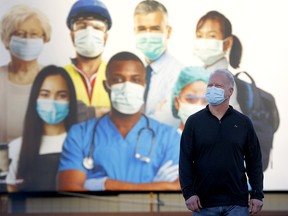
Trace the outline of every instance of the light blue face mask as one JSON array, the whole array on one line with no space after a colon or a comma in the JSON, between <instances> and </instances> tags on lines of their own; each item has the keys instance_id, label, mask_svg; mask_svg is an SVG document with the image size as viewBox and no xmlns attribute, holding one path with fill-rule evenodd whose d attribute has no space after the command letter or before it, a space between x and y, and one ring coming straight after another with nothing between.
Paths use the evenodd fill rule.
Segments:
<instances>
[{"instance_id":1,"label":"light blue face mask","mask_svg":"<svg viewBox=\"0 0 288 216\"><path fill-rule=\"evenodd\" d=\"M164 35L160 33L141 33L136 36L136 48L140 50L149 60L153 60L152 61L157 59L162 55L166 48L165 46Z\"/></svg>"},{"instance_id":2,"label":"light blue face mask","mask_svg":"<svg viewBox=\"0 0 288 216\"><path fill-rule=\"evenodd\" d=\"M214 87L207 87L206 93L206 97L205 95L207 102L208 100L208 103L214 106L215 106L219 105L225 101L225 99L224 95L225 91L224 89L213 86Z\"/></svg>"},{"instance_id":3,"label":"light blue face mask","mask_svg":"<svg viewBox=\"0 0 288 216\"><path fill-rule=\"evenodd\" d=\"M38 58L44 46L44 43L42 38L22 38L14 36L12 36L10 41L9 48L13 56L14 56L25 61L30 61Z\"/></svg>"},{"instance_id":4,"label":"light blue face mask","mask_svg":"<svg viewBox=\"0 0 288 216\"><path fill-rule=\"evenodd\" d=\"M67 101L58 101L46 99L38 99L37 102L36 109L38 114L43 121L49 124L53 124L54 125L59 123L64 120L67 116L69 112L69 102Z\"/></svg>"}]
</instances>

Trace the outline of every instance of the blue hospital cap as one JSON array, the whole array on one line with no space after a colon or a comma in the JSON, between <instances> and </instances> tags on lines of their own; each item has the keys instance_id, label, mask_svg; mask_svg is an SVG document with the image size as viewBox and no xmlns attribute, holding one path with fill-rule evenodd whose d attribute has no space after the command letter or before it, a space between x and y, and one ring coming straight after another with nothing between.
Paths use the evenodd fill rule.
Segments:
<instances>
[{"instance_id":1,"label":"blue hospital cap","mask_svg":"<svg viewBox=\"0 0 288 216\"><path fill-rule=\"evenodd\" d=\"M188 67L184 67L181 71L176 82L175 83L174 87L172 90L172 99L171 103L173 116L177 118L179 118L178 116L178 112L175 107L174 100L175 96L178 96L183 88L189 84L200 80L206 82L204 83L208 83L208 80L211 73L204 68L205 67L195 66L190 66Z\"/></svg>"}]
</instances>

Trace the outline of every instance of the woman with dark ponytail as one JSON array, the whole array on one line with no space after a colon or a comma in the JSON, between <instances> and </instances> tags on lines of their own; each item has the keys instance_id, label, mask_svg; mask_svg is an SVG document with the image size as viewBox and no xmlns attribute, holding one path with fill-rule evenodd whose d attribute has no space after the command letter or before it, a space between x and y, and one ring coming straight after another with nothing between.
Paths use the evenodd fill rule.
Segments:
<instances>
[{"instance_id":1,"label":"woman with dark ponytail","mask_svg":"<svg viewBox=\"0 0 288 216\"><path fill-rule=\"evenodd\" d=\"M239 66L241 61L242 51L242 46L240 41L237 36L232 34L232 26L230 21L222 14L216 11L210 11L200 18L197 24L196 29L196 38L194 46L194 53L199 59L203 61L205 68L212 72L220 68L228 68L229 64L236 70ZM227 54L230 50L229 60L228 64Z\"/></svg>"},{"instance_id":2,"label":"woman with dark ponytail","mask_svg":"<svg viewBox=\"0 0 288 216\"><path fill-rule=\"evenodd\" d=\"M196 39L194 42L194 48L193 52L204 64L205 69L211 72L213 72L218 69L222 69L225 68L229 70L230 66L235 69L239 68L241 62L242 52L242 44L237 36L233 35L231 22L222 14L217 11L210 11L203 15L199 20L196 27ZM239 104L236 98L237 94L237 90L235 85L234 92L230 100L232 106L239 111L241 111Z\"/></svg>"}]
</instances>

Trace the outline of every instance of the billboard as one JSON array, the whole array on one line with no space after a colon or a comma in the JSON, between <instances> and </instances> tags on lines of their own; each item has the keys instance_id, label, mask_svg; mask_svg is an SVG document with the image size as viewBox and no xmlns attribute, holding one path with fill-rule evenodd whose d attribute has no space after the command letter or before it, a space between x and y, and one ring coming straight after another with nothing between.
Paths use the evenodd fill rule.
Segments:
<instances>
[{"instance_id":1,"label":"billboard","mask_svg":"<svg viewBox=\"0 0 288 216\"><path fill-rule=\"evenodd\" d=\"M288 48L287 37L287 30L283 27L286 14L284 5L285 1L274 2L270 0L261 1L234 1L224 0L214 1L210 0L200 1L181 0L176 2L165 0L159 1L164 4L168 11L171 31L168 41L168 51L186 66L198 66L203 63L192 53L195 39L195 29L198 21L207 11L216 10L223 14L232 22L233 32L241 41L243 49L242 59L239 71L243 70L248 72L253 78L257 86L273 95L275 99L280 118L279 126L273 136L273 147L268 149L268 160L264 172L264 191L288 191L288 175L285 169L287 162L286 153L288 149L286 143L288 139L286 131L288 127L285 94L288 90L287 83L288 77L285 73L285 55ZM38 59L41 66L51 65L66 66L71 64L71 58L75 58L76 54L66 20L71 7L76 2L72 0L66 0L54 2L46 0L41 1L31 0L1 0L0 18L13 6L20 4L26 4L38 9L47 16L51 27L51 39L44 44L43 49ZM128 51L135 54L145 63L144 55L136 48L136 42L133 13L136 6L140 1L130 0L119 1L103 0L111 15L112 25L108 32L108 36L102 57L106 62L116 53L123 51ZM9 107L9 116L2 114L1 120L18 124L13 113L26 113L26 106L17 107ZM0 43L0 66L8 65L11 60L10 51L5 47L4 43ZM13 141L21 144L21 138L15 141L18 137L20 128L6 128L14 139L6 138L1 144L6 144ZM117 156L117 151L111 154L100 152L99 157L110 158L110 160ZM173 173L177 168L166 158L161 167L170 166ZM157 133L153 131L149 142L153 146L154 133L157 138ZM139 155L149 155L150 147ZM90 147L86 146L84 155L89 155ZM132 156L138 147L135 141L135 147L131 151ZM156 117L165 122L166 115ZM14 155L19 154L19 148L14 151ZM88 108L84 106L85 112L91 112ZM28 100L19 95L19 100ZM150 130L144 132L150 136ZM62 141L66 137L57 137ZM100 186L94 190L102 190ZM2 178L1 183L7 183ZM5 150L7 145L0 148ZM145 117L142 124L146 124ZM130 170L135 173L142 172ZM107 180L103 178L100 182ZM179 119L174 120L179 123ZM141 190L136 188L135 191Z\"/></svg>"}]
</instances>

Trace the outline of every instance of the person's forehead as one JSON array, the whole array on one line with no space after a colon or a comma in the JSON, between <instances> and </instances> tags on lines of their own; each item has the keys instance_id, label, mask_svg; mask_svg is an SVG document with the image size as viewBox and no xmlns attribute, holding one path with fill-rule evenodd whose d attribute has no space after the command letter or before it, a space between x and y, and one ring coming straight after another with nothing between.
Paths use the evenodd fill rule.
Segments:
<instances>
[{"instance_id":1,"label":"person's forehead","mask_svg":"<svg viewBox=\"0 0 288 216\"><path fill-rule=\"evenodd\" d=\"M220 22L218 21L220 20L212 19L207 19L203 21L202 21L199 26L200 27L205 26L209 26L211 28L220 28L221 26Z\"/></svg>"},{"instance_id":2,"label":"person's forehead","mask_svg":"<svg viewBox=\"0 0 288 216\"><path fill-rule=\"evenodd\" d=\"M185 91L198 90L202 90L202 89L206 90L206 88L207 84L203 81L201 80L197 80L195 81L190 83L183 87L181 91Z\"/></svg>"},{"instance_id":3,"label":"person's forehead","mask_svg":"<svg viewBox=\"0 0 288 216\"><path fill-rule=\"evenodd\" d=\"M96 21L100 23L98 24L106 25L106 22L104 21L105 20L99 17L96 17L91 15L85 16L86 15L81 16L81 15L77 17L73 20L74 24L75 22L88 21Z\"/></svg>"},{"instance_id":4,"label":"person's forehead","mask_svg":"<svg viewBox=\"0 0 288 216\"><path fill-rule=\"evenodd\" d=\"M226 83L228 80L227 76L225 74L221 73L216 73L214 74L213 74L210 76L209 83L213 83L222 84Z\"/></svg>"},{"instance_id":5,"label":"person's forehead","mask_svg":"<svg viewBox=\"0 0 288 216\"><path fill-rule=\"evenodd\" d=\"M218 20L208 19L200 23L199 24L197 27L196 32L213 32L222 34L222 30L221 25Z\"/></svg>"},{"instance_id":6,"label":"person's forehead","mask_svg":"<svg viewBox=\"0 0 288 216\"><path fill-rule=\"evenodd\" d=\"M42 31L42 24L40 20L36 17L28 17L28 18L18 23L17 26L18 29L24 28L35 29L41 29Z\"/></svg>"},{"instance_id":7,"label":"person's forehead","mask_svg":"<svg viewBox=\"0 0 288 216\"><path fill-rule=\"evenodd\" d=\"M68 89L67 84L65 80L60 74L55 74L57 75L51 75L46 77L43 82L41 88L42 89L53 89L57 88Z\"/></svg>"},{"instance_id":8,"label":"person's forehead","mask_svg":"<svg viewBox=\"0 0 288 216\"><path fill-rule=\"evenodd\" d=\"M140 62L133 60L116 60L111 63L109 69L110 74L118 74L120 73L124 75L127 74L131 74L131 72L138 74L143 74L144 68L144 67Z\"/></svg>"},{"instance_id":9,"label":"person's forehead","mask_svg":"<svg viewBox=\"0 0 288 216\"><path fill-rule=\"evenodd\" d=\"M136 26L139 25L143 25L148 23L152 25L161 25L165 20L165 18L162 12L160 11L155 11L145 14L139 14L135 15L134 20Z\"/></svg>"},{"instance_id":10,"label":"person's forehead","mask_svg":"<svg viewBox=\"0 0 288 216\"><path fill-rule=\"evenodd\" d=\"M200 80L197 80L197 81L190 83L183 88L182 89L180 93L181 94L203 94L204 96L206 89L207 85L204 81Z\"/></svg>"}]
</instances>

